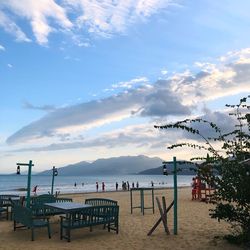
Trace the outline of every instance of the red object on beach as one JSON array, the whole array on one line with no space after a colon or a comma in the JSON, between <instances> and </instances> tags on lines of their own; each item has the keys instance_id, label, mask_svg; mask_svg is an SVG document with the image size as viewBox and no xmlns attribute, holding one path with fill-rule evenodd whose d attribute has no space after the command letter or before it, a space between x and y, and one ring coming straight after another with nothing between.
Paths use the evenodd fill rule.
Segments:
<instances>
[{"instance_id":1,"label":"red object on beach","mask_svg":"<svg viewBox=\"0 0 250 250\"><path fill-rule=\"evenodd\" d=\"M198 192L197 187L197 177L196 177L192 179L192 200L196 200L198 197L197 196Z\"/></svg>"},{"instance_id":2,"label":"red object on beach","mask_svg":"<svg viewBox=\"0 0 250 250\"><path fill-rule=\"evenodd\" d=\"M197 176L193 178L192 187L192 200L196 200L196 199L200 200L201 198L201 179Z\"/></svg>"},{"instance_id":3,"label":"red object on beach","mask_svg":"<svg viewBox=\"0 0 250 250\"><path fill-rule=\"evenodd\" d=\"M197 189L193 188L192 191L192 200L196 200L197 198Z\"/></svg>"}]
</instances>

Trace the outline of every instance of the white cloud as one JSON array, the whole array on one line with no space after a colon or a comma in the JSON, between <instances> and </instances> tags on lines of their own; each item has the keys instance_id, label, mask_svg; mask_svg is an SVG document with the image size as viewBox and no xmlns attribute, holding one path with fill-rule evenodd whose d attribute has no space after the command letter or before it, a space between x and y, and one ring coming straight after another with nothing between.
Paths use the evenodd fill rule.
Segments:
<instances>
[{"instance_id":1,"label":"white cloud","mask_svg":"<svg viewBox=\"0 0 250 250\"><path fill-rule=\"evenodd\" d=\"M155 129L156 122L149 122L147 123L127 126L122 128L103 133L93 136L85 136L80 135L74 138L71 137L70 134L62 134L60 142L51 141L53 142L42 145L41 143L31 146L29 144L25 147L13 149L9 152L36 152L68 150L72 149L91 150L95 152L98 150L115 150L119 149L120 153L123 149L134 148L133 152L138 151L143 154L155 154L159 156L159 152L163 151L165 155L164 157L172 157L173 153L172 151L169 152L164 149L173 144L187 142L200 144L201 139L198 135L194 135L181 130L172 129L164 130ZM234 129L235 120L224 112L213 112L209 110L205 110L205 114L201 116L197 116L206 120L214 122L222 129L222 133L226 133ZM195 124L192 124L192 127L199 130L201 134L207 137L213 137L215 134L211 127L203 123L199 123ZM179 149L174 153L182 159L188 159L194 156L195 151L191 150L186 151ZM166 123L160 120L157 125L163 125ZM216 143L212 145L216 148L219 145ZM201 151L196 155L201 154Z\"/></svg>"},{"instance_id":2,"label":"white cloud","mask_svg":"<svg viewBox=\"0 0 250 250\"><path fill-rule=\"evenodd\" d=\"M66 14L65 9L58 4L53 0L45 0L41 1L25 0L20 1L18 0L11 0L0 3L0 8L5 8L9 10L17 16L27 19L29 21L36 39L39 44L46 44L48 41L48 34L57 28L49 24L49 20L53 19L57 24L60 28L67 29L72 27L71 21L67 18ZM5 20L6 19L12 22L11 27L17 27L14 29L8 29L9 32L15 35L20 37L20 32L24 38L22 40L26 39L27 40L26 36L14 22L10 17L5 16ZM6 26L6 22L4 19L0 19L0 25Z\"/></svg>"},{"instance_id":3,"label":"white cloud","mask_svg":"<svg viewBox=\"0 0 250 250\"><path fill-rule=\"evenodd\" d=\"M130 89L135 86L138 85L142 85L150 82L149 81L146 77L137 77L139 78L135 78L129 81L123 82L119 82L118 84L114 84L113 83L112 88L111 90L118 89L116 88Z\"/></svg>"},{"instance_id":4,"label":"white cloud","mask_svg":"<svg viewBox=\"0 0 250 250\"><path fill-rule=\"evenodd\" d=\"M146 20L159 11L173 5L173 0L123 0L119 1L105 0L101 1L95 0L65 0L61 2L54 0L45 0L41 1L27 0L9 0L0 2L0 10L7 10L8 16L0 11L0 25L8 32L14 35L20 41L30 41L20 27L16 22L23 19L29 22L35 37L38 43L44 45L48 43L48 37L51 32L58 32L62 31L66 34L70 35L73 41L79 46L87 47L91 44L81 35L87 33L105 37L109 37L115 34L123 33L132 24Z\"/></svg>"},{"instance_id":5,"label":"white cloud","mask_svg":"<svg viewBox=\"0 0 250 250\"><path fill-rule=\"evenodd\" d=\"M1 51L5 51L5 47L4 46L0 44L0 51L3 50Z\"/></svg>"},{"instance_id":6,"label":"white cloud","mask_svg":"<svg viewBox=\"0 0 250 250\"><path fill-rule=\"evenodd\" d=\"M2 27L6 32L11 34L15 36L17 41L24 42L29 42L31 41L20 28L19 26L6 15L1 11L1 8L0 9L0 27ZM0 7L1 7L1 3L0 2Z\"/></svg>"},{"instance_id":7,"label":"white cloud","mask_svg":"<svg viewBox=\"0 0 250 250\"><path fill-rule=\"evenodd\" d=\"M60 137L60 134L71 134L83 133L87 130L127 118L132 117L145 117L153 119L157 118L161 119L170 117L177 120L177 116L187 116L200 104L210 100L240 93L246 94L250 94L250 64L246 62L250 55L244 50L237 54L234 60L230 59L218 64L209 65L206 63L200 63L200 72L195 74L188 70L182 73L176 74L166 80L160 80L150 86L143 84L134 88L126 89L121 93L102 99L74 105L58 108L35 121L22 128L8 138L6 142L10 144L25 143L34 140L49 138L55 139ZM137 83L139 78L132 80L132 82Z\"/></svg>"},{"instance_id":8,"label":"white cloud","mask_svg":"<svg viewBox=\"0 0 250 250\"><path fill-rule=\"evenodd\" d=\"M195 65L200 68L200 73L194 74L188 70L184 72L179 74L175 74L171 79L171 86L172 90L181 98L183 103L190 105L195 105L200 102L205 102L211 100L213 100L230 95L235 95L240 93L244 93L248 94L250 91L250 48L241 50L227 53L228 54L220 58L220 62L216 64L209 63L205 62L196 62Z\"/></svg>"},{"instance_id":9,"label":"white cloud","mask_svg":"<svg viewBox=\"0 0 250 250\"><path fill-rule=\"evenodd\" d=\"M7 67L12 68L13 68L13 65L9 63L8 62Z\"/></svg>"},{"instance_id":10,"label":"white cloud","mask_svg":"<svg viewBox=\"0 0 250 250\"><path fill-rule=\"evenodd\" d=\"M164 69L162 70L161 71L162 76L163 75L167 75L168 71Z\"/></svg>"},{"instance_id":11,"label":"white cloud","mask_svg":"<svg viewBox=\"0 0 250 250\"><path fill-rule=\"evenodd\" d=\"M151 148L161 148L171 143L174 143L173 138L169 140L169 137L164 136L164 131L159 131L154 128L154 123L146 124L133 125L125 127L121 129L117 129L111 132L102 133L101 135L97 136L89 137L85 138L85 137L78 138L74 141L55 143L43 146L26 147L21 149L13 150L15 152L36 151L34 152L45 151L53 151L69 149L75 149L80 148L84 149L95 148L103 148L105 145L105 148L127 147L130 146L143 148L143 150ZM180 133L178 131L177 133L173 132L172 134L175 138L174 141L179 137Z\"/></svg>"},{"instance_id":12,"label":"white cloud","mask_svg":"<svg viewBox=\"0 0 250 250\"><path fill-rule=\"evenodd\" d=\"M169 90L169 86L167 85L163 87L156 83L155 87L142 86L135 89L131 89L119 94L111 96L107 98L99 100L81 104L59 108L54 111L47 114L39 120L35 121L21 129L7 139L7 143L13 143L24 142L28 140L45 137L49 137L53 136L57 133L84 130L99 126L116 121L119 121L125 118L137 115L138 116L157 116L178 115L187 114L189 113L189 109L181 104L176 96ZM163 110L161 105L154 104L157 102L169 104ZM159 89L165 93L157 98L153 97L158 93ZM167 97L167 101L163 101Z\"/></svg>"},{"instance_id":13,"label":"white cloud","mask_svg":"<svg viewBox=\"0 0 250 250\"><path fill-rule=\"evenodd\" d=\"M88 0L64 0L67 4L78 10L80 9L78 18L77 19L77 24L79 28L86 27L90 33L97 34L101 36L108 37L116 33L120 33L125 31L127 27L139 20L143 20L149 17L154 14L160 10L168 7L173 1L167 0L130 0L114 1L108 0L100 1L96 0L92 1Z\"/></svg>"}]
</instances>

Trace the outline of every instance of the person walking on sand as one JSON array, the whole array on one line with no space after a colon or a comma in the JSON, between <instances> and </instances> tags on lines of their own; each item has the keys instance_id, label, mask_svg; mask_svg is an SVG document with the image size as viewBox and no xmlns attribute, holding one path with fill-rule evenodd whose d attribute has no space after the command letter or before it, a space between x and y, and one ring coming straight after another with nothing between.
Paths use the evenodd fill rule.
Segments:
<instances>
[{"instance_id":1,"label":"person walking on sand","mask_svg":"<svg viewBox=\"0 0 250 250\"><path fill-rule=\"evenodd\" d=\"M116 182L116 191L118 191L118 182Z\"/></svg>"},{"instance_id":2,"label":"person walking on sand","mask_svg":"<svg viewBox=\"0 0 250 250\"><path fill-rule=\"evenodd\" d=\"M96 192L98 192L98 188L99 188L98 182L96 182Z\"/></svg>"},{"instance_id":3,"label":"person walking on sand","mask_svg":"<svg viewBox=\"0 0 250 250\"><path fill-rule=\"evenodd\" d=\"M104 193L105 189L105 184L106 183L102 182L102 190Z\"/></svg>"}]
</instances>

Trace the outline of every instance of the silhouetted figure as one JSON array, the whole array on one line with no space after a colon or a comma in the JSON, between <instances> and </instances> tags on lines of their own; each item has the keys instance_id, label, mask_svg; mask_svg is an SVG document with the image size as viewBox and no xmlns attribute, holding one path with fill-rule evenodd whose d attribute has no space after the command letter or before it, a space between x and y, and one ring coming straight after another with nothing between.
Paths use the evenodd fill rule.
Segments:
<instances>
[{"instance_id":1,"label":"silhouetted figure","mask_svg":"<svg viewBox=\"0 0 250 250\"><path fill-rule=\"evenodd\" d=\"M96 184L96 192L98 192L99 186L97 181Z\"/></svg>"},{"instance_id":2,"label":"silhouetted figure","mask_svg":"<svg viewBox=\"0 0 250 250\"><path fill-rule=\"evenodd\" d=\"M151 187L154 187L154 183L155 182L151 181Z\"/></svg>"},{"instance_id":3,"label":"silhouetted figure","mask_svg":"<svg viewBox=\"0 0 250 250\"><path fill-rule=\"evenodd\" d=\"M125 191L127 189L126 184L126 182L122 181L122 190Z\"/></svg>"},{"instance_id":4,"label":"silhouetted figure","mask_svg":"<svg viewBox=\"0 0 250 250\"><path fill-rule=\"evenodd\" d=\"M137 188L139 188L139 184L137 180L136 187Z\"/></svg>"},{"instance_id":5,"label":"silhouetted figure","mask_svg":"<svg viewBox=\"0 0 250 250\"><path fill-rule=\"evenodd\" d=\"M127 182L127 190L129 191L130 190L130 186L128 180Z\"/></svg>"},{"instance_id":6,"label":"silhouetted figure","mask_svg":"<svg viewBox=\"0 0 250 250\"><path fill-rule=\"evenodd\" d=\"M192 178L192 185L191 183L192 187L192 200L196 200L197 198L197 185L196 178Z\"/></svg>"},{"instance_id":7,"label":"silhouetted figure","mask_svg":"<svg viewBox=\"0 0 250 250\"><path fill-rule=\"evenodd\" d=\"M32 193L33 191L35 196L36 194L38 185L37 185L33 188Z\"/></svg>"},{"instance_id":8,"label":"silhouetted figure","mask_svg":"<svg viewBox=\"0 0 250 250\"><path fill-rule=\"evenodd\" d=\"M74 184L74 187L78 186L77 185L76 181Z\"/></svg>"},{"instance_id":9,"label":"silhouetted figure","mask_svg":"<svg viewBox=\"0 0 250 250\"><path fill-rule=\"evenodd\" d=\"M116 182L116 191L118 191L118 182Z\"/></svg>"},{"instance_id":10,"label":"silhouetted figure","mask_svg":"<svg viewBox=\"0 0 250 250\"><path fill-rule=\"evenodd\" d=\"M136 187L135 186L133 181L132 184L132 188Z\"/></svg>"},{"instance_id":11,"label":"silhouetted figure","mask_svg":"<svg viewBox=\"0 0 250 250\"><path fill-rule=\"evenodd\" d=\"M104 193L105 189L105 184L106 183L102 182L102 190Z\"/></svg>"}]
</instances>

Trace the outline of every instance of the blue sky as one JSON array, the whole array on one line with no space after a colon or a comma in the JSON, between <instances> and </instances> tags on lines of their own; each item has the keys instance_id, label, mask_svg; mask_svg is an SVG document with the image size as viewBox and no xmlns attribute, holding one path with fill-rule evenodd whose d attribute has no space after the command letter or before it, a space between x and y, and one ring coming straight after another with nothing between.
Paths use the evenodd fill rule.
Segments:
<instances>
[{"instance_id":1,"label":"blue sky","mask_svg":"<svg viewBox=\"0 0 250 250\"><path fill-rule=\"evenodd\" d=\"M236 1L134 0L113 1L67 0L62 1L50 0L39 1L29 0L5 0L0 2L0 84L1 88L0 101L0 173L14 172L16 161L27 161L31 159L35 162L37 171L80 161L92 161L96 159L125 155L138 155L159 156L166 160L174 154L178 157L189 159L190 151L167 152L166 145L187 139L182 133L176 132L169 134L152 129L154 124L161 124L184 118L204 115L209 118L218 119L218 123L225 127L226 121L222 122L218 115L225 112L224 107L225 103L236 103L240 97L249 95L250 57L249 13L250 5L248 1Z\"/></svg>"}]
</instances>

